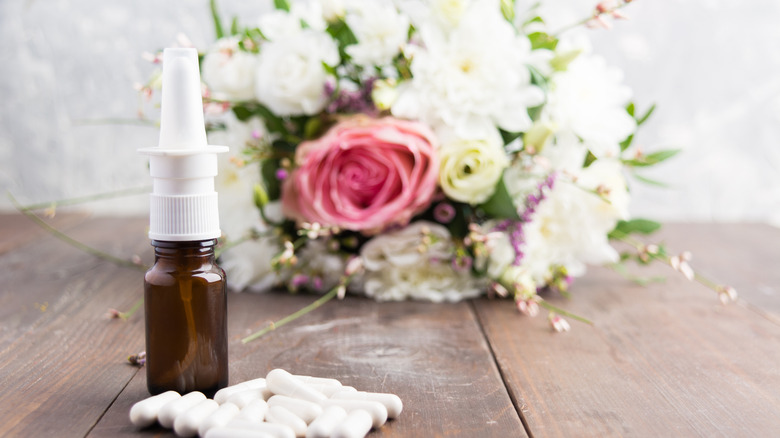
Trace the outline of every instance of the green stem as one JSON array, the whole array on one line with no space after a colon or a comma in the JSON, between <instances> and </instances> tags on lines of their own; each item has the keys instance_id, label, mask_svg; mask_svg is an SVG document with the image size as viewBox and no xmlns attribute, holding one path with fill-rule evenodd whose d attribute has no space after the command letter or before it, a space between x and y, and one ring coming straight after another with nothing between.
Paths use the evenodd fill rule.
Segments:
<instances>
[{"instance_id":1,"label":"green stem","mask_svg":"<svg viewBox=\"0 0 780 438\"><path fill-rule=\"evenodd\" d=\"M26 216L38 225L47 231L55 237L66 243L94 256L110 261L120 266L146 271L148 267L134 262L130 260L122 259L82 243L74 239L53 227L39 217L30 210L20 205L10 191L7 194L12 203L18 211Z\"/></svg>"},{"instance_id":2,"label":"green stem","mask_svg":"<svg viewBox=\"0 0 780 438\"><path fill-rule=\"evenodd\" d=\"M127 196L137 195L147 193L151 190L151 186L141 186L143 187L138 187L113 191L100 193L98 194L61 200L33 204L25 206L21 206L22 209L27 210L39 210L59 206L72 205L99 200Z\"/></svg>"},{"instance_id":3,"label":"green stem","mask_svg":"<svg viewBox=\"0 0 780 438\"><path fill-rule=\"evenodd\" d=\"M119 317L124 320L128 319L142 306L144 302L144 298L141 298L135 302L131 308L127 311L119 313Z\"/></svg>"},{"instance_id":4,"label":"green stem","mask_svg":"<svg viewBox=\"0 0 780 438\"><path fill-rule=\"evenodd\" d=\"M269 326L254 333L242 339L241 342L245 344L254 340L292 321L318 308L332 299L337 295L339 288L343 286L342 282L318 299L307 306L283 318L276 322L272 322Z\"/></svg>"},{"instance_id":5,"label":"green stem","mask_svg":"<svg viewBox=\"0 0 780 438\"><path fill-rule=\"evenodd\" d=\"M579 321L593 326L593 322L585 318L562 309L555 306L544 300L540 300L538 304L546 309L565 316Z\"/></svg>"},{"instance_id":6,"label":"green stem","mask_svg":"<svg viewBox=\"0 0 780 438\"><path fill-rule=\"evenodd\" d=\"M593 15L568 25L551 34L553 36L557 38L563 33L574 28L576 28L586 24L591 20L605 13L599 13L596 11L594 11ZM631 2L629 1L624 1L610 11L615 11L621 9L626 6Z\"/></svg>"}]
</instances>

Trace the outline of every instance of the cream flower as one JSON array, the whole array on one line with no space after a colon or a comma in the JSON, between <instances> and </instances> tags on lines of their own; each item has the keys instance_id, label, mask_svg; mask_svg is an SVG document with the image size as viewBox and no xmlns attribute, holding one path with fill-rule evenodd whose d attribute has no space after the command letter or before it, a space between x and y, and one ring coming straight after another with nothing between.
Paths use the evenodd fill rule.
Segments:
<instances>
[{"instance_id":1,"label":"cream flower","mask_svg":"<svg viewBox=\"0 0 780 438\"><path fill-rule=\"evenodd\" d=\"M352 58L355 64L365 67L382 66L389 65L400 52L402 47L406 42L409 30L409 19L404 15L399 14L393 4L380 0L360 0L352 4L346 16L346 23L357 39L357 43L347 46L346 51Z\"/></svg>"},{"instance_id":2,"label":"cream flower","mask_svg":"<svg viewBox=\"0 0 780 438\"><path fill-rule=\"evenodd\" d=\"M468 270L456 270L452 263L454 248L449 232L444 226L424 221L419 221L399 230L379 235L364 244L360 253L365 270L362 278L352 286L364 290L366 295L380 301L399 300L410 298L437 302L448 301L452 302L477 296L481 293L481 285L472 278ZM426 230L431 242L426 245L422 242ZM426 248L421 251L421 244Z\"/></svg>"},{"instance_id":3,"label":"cream flower","mask_svg":"<svg viewBox=\"0 0 780 438\"><path fill-rule=\"evenodd\" d=\"M256 78L256 98L278 116L315 114L323 109L327 101L324 89L329 76L323 67L323 63L332 66L338 64L340 58L336 44L328 34L310 29L304 29L299 33L284 39L269 42L262 46Z\"/></svg>"},{"instance_id":4,"label":"cream flower","mask_svg":"<svg viewBox=\"0 0 780 438\"><path fill-rule=\"evenodd\" d=\"M228 37L220 40L206 52L201 65L203 81L209 86L215 97L226 100L243 101L253 99L255 92L255 73L258 58L255 54L243 51L238 46L239 39L235 37Z\"/></svg>"},{"instance_id":5,"label":"cream flower","mask_svg":"<svg viewBox=\"0 0 780 438\"><path fill-rule=\"evenodd\" d=\"M401 84L399 97L392 107L392 113L396 116L419 119L433 126L444 124L454 129L459 137L474 138L496 126L511 132L523 131L532 124L527 109L542 103L544 98L542 91L530 83L530 73L526 65L532 48L526 36L518 35L513 27L505 21L493 2L472 2L457 27L447 32L434 25L423 26L419 31L423 46L414 51L411 64L413 79Z\"/></svg>"},{"instance_id":6,"label":"cream flower","mask_svg":"<svg viewBox=\"0 0 780 438\"><path fill-rule=\"evenodd\" d=\"M442 189L449 198L474 205L487 201L492 196L505 168L509 165L509 161L503 149L500 136L495 130L491 130L493 134L481 139L463 139L455 138L444 142L439 150L440 161L439 184Z\"/></svg>"}]
</instances>

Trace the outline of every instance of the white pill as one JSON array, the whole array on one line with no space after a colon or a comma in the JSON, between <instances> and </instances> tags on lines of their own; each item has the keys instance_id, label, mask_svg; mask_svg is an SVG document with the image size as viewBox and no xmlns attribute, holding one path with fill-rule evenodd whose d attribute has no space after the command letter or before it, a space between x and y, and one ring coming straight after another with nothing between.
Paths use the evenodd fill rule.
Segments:
<instances>
[{"instance_id":1,"label":"white pill","mask_svg":"<svg viewBox=\"0 0 780 438\"><path fill-rule=\"evenodd\" d=\"M270 406L266 414L266 422L285 425L291 428L297 437L305 437L307 426L305 421L283 406L276 405L274 406Z\"/></svg>"},{"instance_id":2,"label":"white pill","mask_svg":"<svg viewBox=\"0 0 780 438\"><path fill-rule=\"evenodd\" d=\"M320 403L328 399L325 395L318 391L305 385L302 381L295 377L287 371L280 369L274 369L267 374L266 381L268 389L275 394L288 396L302 399L317 403Z\"/></svg>"},{"instance_id":3,"label":"white pill","mask_svg":"<svg viewBox=\"0 0 780 438\"><path fill-rule=\"evenodd\" d=\"M169 429L173 427L174 422L177 416L191 408L206 398L206 396L201 392L197 391L193 391L162 406L158 414L158 422L164 427Z\"/></svg>"},{"instance_id":4,"label":"white pill","mask_svg":"<svg viewBox=\"0 0 780 438\"><path fill-rule=\"evenodd\" d=\"M278 436L266 432L249 430L228 428L226 427L217 427L209 430L203 437L206 438L275 438Z\"/></svg>"},{"instance_id":5,"label":"white pill","mask_svg":"<svg viewBox=\"0 0 780 438\"><path fill-rule=\"evenodd\" d=\"M350 386L340 386L325 384L305 384L309 387L323 393L325 396L330 398L334 393L344 391L357 391L354 387Z\"/></svg>"},{"instance_id":6,"label":"white pill","mask_svg":"<svg viewBox=\"0 0 780 438\"><path fill-rule=\"evenodd\" d=\"M356 410L365 410L371 415L373 422L373 427L378 428L382 426L387 421L388 413L384 405L378 402L365 400L329 399L321 404L326 408L335 405L340 406L346 410L349 413Z\"/></svg>"},{"instance_id":7,"label":"white pill","mask_svg":"<svg viewBox=\"0 0 780 438\"><path fill-rule=\"evenodd\" d=\"M403 408L403 404L401 400L397 395L388 393L380 393L364 392L360 391L356 392L346 391L338 392L331 395L331 399L356 400L362 400L379 402L386 407L388 414L388 418L397 418L400 414Z\"/></svg>"},{"instance_id":8,"label":"white pill","mask_svg":"<svg viewBox=\"0 0 780 438\"><path fill-rule=\"evenodd\" d=\"M342 407L333 405L327 408L310 424L307 430L306 438L329 438L337 426L344 421L347 416L347 412Z\"/></svg>"},{"instance_id":9,"label":"white pill","mask_svg":"<svg viewBox=\"0 0 780 438\"><path fill-rule=\"evenodd\" d=\"M368 412L359 409L350 412L344 421L338 425L331 436L333 438L363 438L371 430L372 424L372 417Z\"/></svg>"},{"instance_id":10,"label":"white pill","mask_svg":"<svg viewBox=\"0 0 780 438\"><path fill-rule=\"evenodd\" d=\"M310 376L296 375L292 375L297 379L308 385L313 385L311 384L319 385L338 386L342 386L341 382L335 379Z\"/></svg>"},{"instance_id":11,"label":"white pill","mask_svg":"<svg viewBox=\"0 0 780 438\"><path fill-rule=\"evenodd\" d=\"M266 385L265 378L259 378L240 383L220 389L214 396L214 400L221 404L227 401L230 395L240 392L247 389L264 388Z\"/></svg>"},{"instance_id":12,"label":"white pill","mask_svg":"<svg viewBox=\"0 0 780 438\"><path fill-rule=\"evenodd\" d=\"M307 423L311 423L316 417L323 413L323 409L319 404L305 400L282 395L273 395L268 401L268 406L270 407L278 405L286 408Z\"/></svg>"},{"instance_id":13,"label":"white pill","mask_svg":"<svg viewBox=\"0 0 780 438\"><path fill-rule=\"evenodd\" d=\"M204 420L219 408L219 404L213 400L209 399L205 399L186 411L178 415L175 419L173 426L174 431L178 436L185 437L190 437L198 434L199 428Z\"/></svg>"},{"instance_id":14,"label":"white pill","mask_svg":"<svg viewBox=\"0 0 780 438\"><path fill-rule=\"evenodd\" d=\"M293 429L286 425L277 423L261 422L252 422L238 419L234 419L224 427L234 430L247 430L261 432L269 434L277 438L295 438L296 434Z\"/></svg>"},{"instance_id":15,"label":"white pill","mask_svg":"<svg viewBox=\"0 0 780 438\"><path fill-rule=\"evenodd\" d=\"M132 407L129 414L131 422L136 426L141 427L146 427L152 425L157 421L158 413L161 407L169 402L181 397L180 394L174 391L169 391L147 398L136 403Z\"/></svg>"},{"instance_id":16,"label":"white pill","mask_svg":"<svg viewBox=\"0 0 780 438\"><path fill-rule=\"evenodd\" d=\"M239 419L256 422L260 422L264 421L268 408L268 404L264 400L260 399L256 399L241 409L240 414L235 418Z\"/></svg>"},{"instance_id":17,"label":"white pill","mask_svg":"<svg viewBox=\"0 0 780 438\"><path fill-rule=\"evenodd\" d=\"M224 403L219 406L219 408L203 420L198 429L198 433L202 438L211 429L217 427L221 427L225 425L238 415L240 413L240 409L235 405L231 403Z\"/></svg>"},{"instance_id":18,"label":"white pill","mask_svg":"<svg viewBox=\"0 0 780 438\"><path fill-rule=\"evenodd\" d=\"M240 392L234 394L230 396L227 400L227 402L232 403L236 405L242 409L250 403L257 399L264 400L264 389L247 389Z\"/></svg>"}]
</instances>

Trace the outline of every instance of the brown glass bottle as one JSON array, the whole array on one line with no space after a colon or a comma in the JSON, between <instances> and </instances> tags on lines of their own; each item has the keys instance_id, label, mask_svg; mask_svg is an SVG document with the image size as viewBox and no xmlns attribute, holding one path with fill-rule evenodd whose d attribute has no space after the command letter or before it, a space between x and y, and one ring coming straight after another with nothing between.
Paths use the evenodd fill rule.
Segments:
<instances>
[{"instance_id":1,"label":"brown glass bottle","mask_svg":"<svg viewBox=\"0 0 780 438\"><path fill-rule=\"evenodd\" d=\"M155 250L155 265L145 274L144 285L145 297L147 386L150 393L156 394L169 390L184 393L197 390L210 396L228 383L227 308L226 284L224 271L216 264L214 249L216 239L191 242L174 242L151 240Z\"/></svg>"}]
</instances>

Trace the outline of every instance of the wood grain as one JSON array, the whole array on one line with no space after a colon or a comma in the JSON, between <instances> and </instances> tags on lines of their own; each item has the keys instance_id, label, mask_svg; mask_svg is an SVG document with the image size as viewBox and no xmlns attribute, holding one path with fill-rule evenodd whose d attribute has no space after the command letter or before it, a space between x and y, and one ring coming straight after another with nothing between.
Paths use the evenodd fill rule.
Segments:
<instances>
[{"instance_id":1,"label":"wood grain","mask_svg":"<svg viewBox=\"0 0 780 438\"><path fill-rule=\"evenodd\" d=\"M293 312L313 300L313 296L293 296L281 293L263 295L235 294L230 296L231 382L235 383L263 376L273 368L283 368L293 373L336 378L361 390L397 393L405 403L402 415L368 436L375 437L433 437L458 436L503 437L526 436L523 427L513 407L479 327L468 303L449 305L416 302L378 303L364 298L348 297L342 302L332 302L299 320L247 345L240 344L240 338L248 334L247 328L260 328L267 322ZM147 396L143 373L137 375L90 436L126 436L155 435L165 432L159 428L139 431L130 425L127 414L133 403Z\"/></svg>"},{"instance_id":2,"label":"wood grain","mask_svg":"<svg viewBox=\"0 0 780 438\"><path fill-rule=\"evenodd\" d=\"M108 319L107 310L112 307L127 308L141 295L141 272L116 266L79 251L45 234L0 257L1 272L0 315L2 330L0 341L0 385L3 389L3 396L0 400L0 436L85 436L137 370L124 362L127 354L143 348L141 320L126 322ZM70 229L69 233L76 238L110 252L130 254L141 249L142 237L144 221L134 220L101 219L87 222Z\"/></svg>"},{"instance_id":3,"label":"wood grain","mask_svg":"<svg viewBox=\"0 0 780 438\"><path fill-rule=\"evenodd\" d=\"M667 282L646 287L635 286L605 268L596 268L574 284L572 300L552 298L553 303L596 321L593 327L575 323L570 333L553 334L543 317L525 318L501 301L477 300L475 306L507 384L533 436L774 436L780 428L780 350L778 325L741 303L722 306L712 292L658 266L644 272L651 275L667 274ZM741 228L717 227L682 226L668 231L668 236L685 235L684 243L695 253L699 267L742 282L742 288L748 292L759 287L753 276L758 274L777 286L778 247L780 232L762 226L763 239L735 239ZM752 264L743 272L727 270L725 264L741 256L748 257ZM736 259L729 267L748 267ZM755 249L762 257L749 256Z\"/></svg>"}]
</instances>

